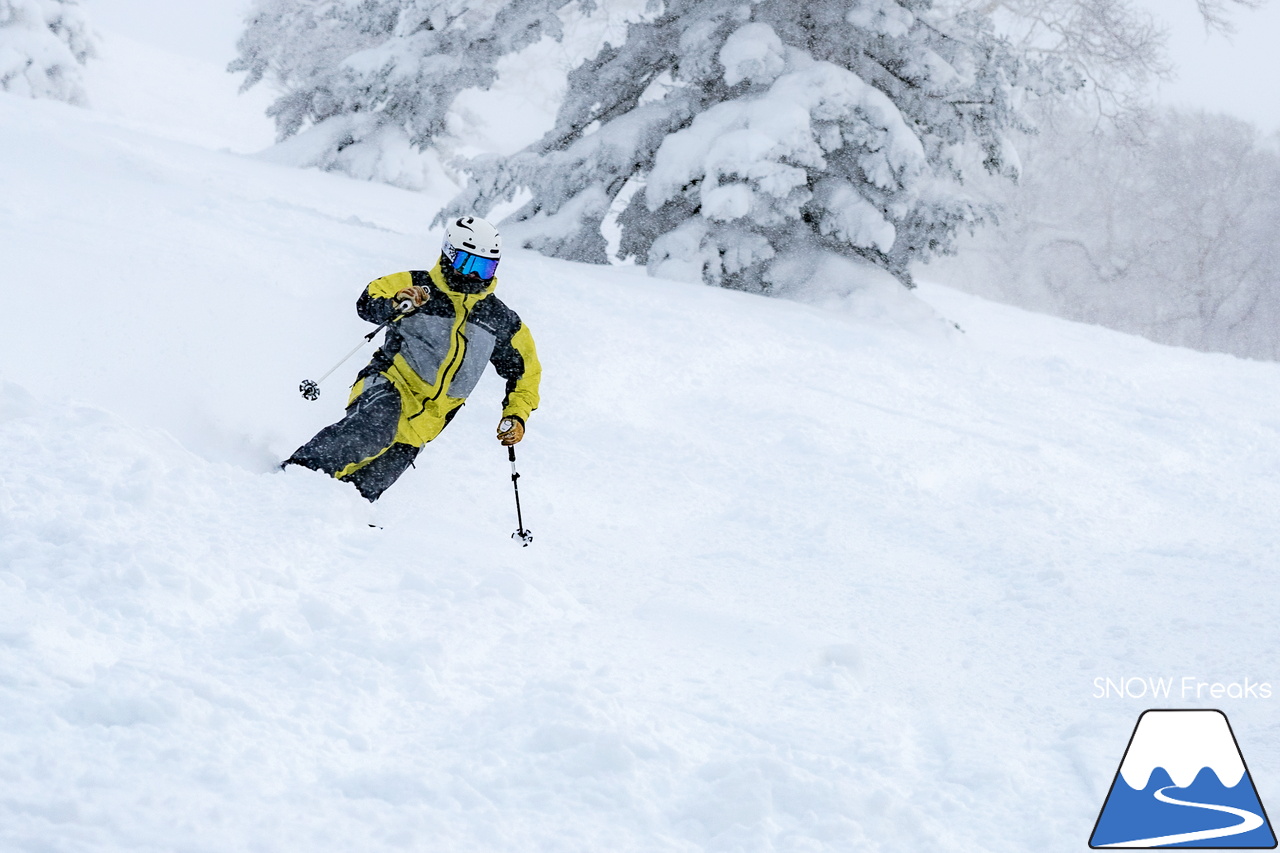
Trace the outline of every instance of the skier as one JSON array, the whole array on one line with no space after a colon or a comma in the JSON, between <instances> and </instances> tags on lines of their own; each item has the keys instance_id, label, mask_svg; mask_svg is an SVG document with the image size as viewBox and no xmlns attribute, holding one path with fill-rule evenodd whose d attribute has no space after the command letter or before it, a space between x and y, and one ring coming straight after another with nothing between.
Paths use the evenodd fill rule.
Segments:
<instances>
[{"instance_id":1,"label":"skier","mask_svg":"<svg viewBox=\"0 0 1280 853\"><path fill-rule=\"evenodd\" d=\"M487 360L507 384L497 439L508 447L523 439L526 420L539 403L540 366L532 337L518 315L493 295L501 249L500 234L487 220L465 215L447 224L440 258L432 270L400 272L371 281L357 302L357 314L366 321L381 324L391 319L383 344L352 386L345 417L325 428L283 462L321 471L354 485L368 501L375 501L413 462L423 445L436 438L458 411L479 380Z\"/></svg>"}]
</instances>

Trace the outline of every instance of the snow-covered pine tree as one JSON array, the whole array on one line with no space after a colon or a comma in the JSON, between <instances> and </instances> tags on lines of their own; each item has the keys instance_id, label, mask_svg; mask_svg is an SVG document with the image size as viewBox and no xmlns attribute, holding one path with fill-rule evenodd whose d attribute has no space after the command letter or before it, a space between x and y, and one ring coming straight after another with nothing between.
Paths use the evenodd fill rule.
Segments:
<instances>
[{"instance_id":1,"label":"snow-covered pine tree","mask_svg":"<svg viewBox=\"0 0 1280 853\"><path fill-rule=\"evenodd\" d=\"M78 0L0 0L0 90L32 97L59 100L82 105L86 99L81 68L94 54L93 40Z\"/></svg>"},{"instance_id":2,"label":"snow-covered pine tree","mask_svg":"<svg viewBox=\"0 0 1280 853\"><path fill-rule=\"evenodd\" d=\"M782 292L805 278L817 251L867 259L911 287L909 264L949 250L957 227L974 225L985 214L962 187L965 171L977 167L1013 176L1018 165L1005 133L1021 125L1017 100L1026 90L1062 87L1049 63L1033 64L1014 54L980 14L967 13L946 21L932 12L931 0L668 0L654 18L632 24L622 46L609 46L573 71L556 126L541 141L510 157L478 157L469 167L473 180L449 208L485 211L527 189L533 197L506 220L505 233L524 245L563 258L600 263L607 261L602 224L620 205L620 256L632 255L656 274L760 292Z\"/></svg>"},{"instance_id":3,"label":"snow-covered pine tree","mask_svg":"<svg viewBox=\"0 0 1280 853\"><path fill-rule=\"evenodd\" d=\"M495 80L497 60L546 36L560 37L561 23L556 13L573 0L256 0L238 44L238 55L228 70L247 73L242 90L268 77L283 93L267 111L276 121L279 142L290 139L295 162L411 187L420 184L421 173L413 167L414 155L445 130L448 110L460 92L471 87L487 87ZM576 0L588 12L593 0Z\"/></svg>"}]
</instances>

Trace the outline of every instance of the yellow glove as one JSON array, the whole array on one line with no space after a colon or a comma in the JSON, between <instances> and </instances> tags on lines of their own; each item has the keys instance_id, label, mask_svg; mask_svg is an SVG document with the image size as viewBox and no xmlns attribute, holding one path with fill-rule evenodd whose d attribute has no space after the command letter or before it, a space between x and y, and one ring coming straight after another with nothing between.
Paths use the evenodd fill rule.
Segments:
<instances>
[{"instance_id":1,"label":"yellow glove","mask_svg":"<svg viewBox=\"0 0 1280 853\"><path fill-rule=\"evenodd\" d=\"M525 431L523 422L517 417L511 416L502 419L498 426L497 437L503 446L513 446L522 440Z\"/></svg>"}]
</instances>

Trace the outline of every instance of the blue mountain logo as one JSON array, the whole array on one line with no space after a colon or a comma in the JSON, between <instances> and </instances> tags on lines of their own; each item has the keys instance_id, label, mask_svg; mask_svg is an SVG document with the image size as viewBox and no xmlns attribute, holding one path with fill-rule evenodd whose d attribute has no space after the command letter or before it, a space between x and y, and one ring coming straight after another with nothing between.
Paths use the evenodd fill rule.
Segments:
<instances>
[{"instance_id":1,"label":"blue mountain logo","mask_svg":"<svg viewBox=\"0 0 1280 853\"><path fill-rule=\"evenodd\" d=\"M1094 828L1089 845L1093 849L1112 848L1147 849L1161 848L1274 849L1277 841L1227 719L1220 710L1146 710L1139 719Z\"/></svg>"}]
</instances>

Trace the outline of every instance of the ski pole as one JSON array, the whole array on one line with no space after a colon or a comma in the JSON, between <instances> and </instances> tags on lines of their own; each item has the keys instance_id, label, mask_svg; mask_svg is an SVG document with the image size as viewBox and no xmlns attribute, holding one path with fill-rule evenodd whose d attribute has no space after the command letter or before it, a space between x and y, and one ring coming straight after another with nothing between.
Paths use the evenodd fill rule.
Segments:
<instances>
[{"instance_id":1,"label":"ski pole","mask_svg":"<svg viewBox=\"0 0 1280 853\"><path fill-rule=\"evenodd\" d=\"M511 479L513 484L518 522L518 530L512 534L512 539L519 539L524 547L528 547L533 538L531 532L525 529L523 525L518 488L519 475L516 469L516 461L514 445L508 445L508 454L512 469Z\"/></svg>"},{"instance_id":2,"label":"ski pole","mask_svg":"<svg viewBox=\"0 0 1280 853\"><path fill-rule=\"evenodd\" d=\"M304 379L299 386L299 391L306 400L313 401L319 398L320 391L319 385L344 364L370 341L381 331L395 321L413 312L414 307L411 301L405 299L397 306L398 312L363 337L362 341L318 380Z\"/></svg>"}]
</instances>

